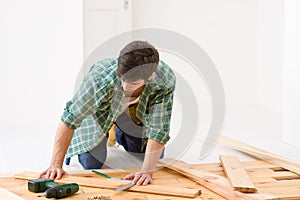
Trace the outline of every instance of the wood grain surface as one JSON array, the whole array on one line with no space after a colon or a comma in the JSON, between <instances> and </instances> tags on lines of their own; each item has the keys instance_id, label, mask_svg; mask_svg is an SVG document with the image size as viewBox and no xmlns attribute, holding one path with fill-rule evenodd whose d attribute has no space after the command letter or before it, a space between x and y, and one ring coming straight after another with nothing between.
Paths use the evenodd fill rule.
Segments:
<instances>
[{"instance_id":1,"label":"wood grain surface","mask_svg":"<svg viewBox=\"0 0 300 200\"><path fill-rule=\"evenodd\" d=\"M226 176L229 180L233 188L238 191L242 192L253 193L257 191L257 189L254 185L246 171L241 164L238 158L234 156L220 155L220 160L224 169Z\"/></svg>"},{"instance_id":2,"label":"wood grain surface","mask_svg":"<svg viewBox=\"0 0 300 200\"><path fill-rule=\"evenodd\" d=\"M264 161L251 161L249 162L241 162L241 164L258 190L256 193L246 194L246 196L263 200L300 200L300 176L295 173L275 164ZM173 188L190 188L198 190L201 190L201 195L192 199L205 200L224 200L225 198L221 196L181 174L173 170L166 168L162 168L155 172L153 176L155 185L167 186ZM187 200L192 198L164 195L152 194L140 192L126 191L116 194L114 193L113 189L101 188L96 188L81 186L78 193L65 199L68 200L87 200L96 196L108 196L113 200L125 199L132 200ZM15 179L12 177L2 177L0 180L0 187L17 195L22 198L30 200L42 200L38 198L36 193L29 192L27 189L27 180ZM204 164L198 164L188 165L196 172L204 175L212 181L215 179L217 184L224 185L229 184L225 173L221 163L208 163ZM129 172L135 169L127 169L125 170L117 170L101 171L113 177L122 177ZM73 175L79 177L106 180L88 171L76 171Z\"/></svg>"}]
</instances>

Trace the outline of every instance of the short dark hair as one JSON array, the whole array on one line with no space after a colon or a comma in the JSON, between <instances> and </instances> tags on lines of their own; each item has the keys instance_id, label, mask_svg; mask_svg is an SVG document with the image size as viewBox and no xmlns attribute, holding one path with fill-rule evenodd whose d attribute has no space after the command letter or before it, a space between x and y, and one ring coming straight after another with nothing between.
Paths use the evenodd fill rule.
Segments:
<instances>
[{"instance_id":1,"label":"short dark hair","mask_svg":"<svg viewBox=\"0 0 300 200\"><path fill-rule=\"evenodd\" d=\"M159 54L155 47L146 41L132 41L123 48L120 52L118 59L118 66L117 73L120 78L124 81L131 82L141 79L147 80L154 71L155 73L159 60Z\"/></svg>"}]
</instances>

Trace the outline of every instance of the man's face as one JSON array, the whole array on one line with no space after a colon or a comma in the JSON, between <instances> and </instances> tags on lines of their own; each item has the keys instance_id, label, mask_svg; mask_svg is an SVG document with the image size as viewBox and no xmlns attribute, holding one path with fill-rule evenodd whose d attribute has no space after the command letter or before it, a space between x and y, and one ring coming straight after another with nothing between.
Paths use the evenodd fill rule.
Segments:
<instances>
[{"instance_id":1,"label":"man's face","mask_svg":"<svg viewBox=\"0 0 300 200\"><path fill-rule=\"evenodd\" d=\"M128 93L136 91L138 92L142 92L141 91L146 82L147 81L143 79L139 79L135 81L130 82L126 81L124 81L121 79L122 86L124 91ZM155 73L154 71L149 77L147 80L148 81L149 81L154 77Z\"/></svg>"},{"instance_id":2,"label":"man's face","mask_svg":"<svg viewBox=\"0 0 300 200\"><path fill-rule=\"evenodd\" d=\"M140 79L132 82L129 82L121 80L122 86L124 91L127 92L133 92L142 87L143 85L144 87L145 81L144 79Z\"/></svg>"}]
</instances>

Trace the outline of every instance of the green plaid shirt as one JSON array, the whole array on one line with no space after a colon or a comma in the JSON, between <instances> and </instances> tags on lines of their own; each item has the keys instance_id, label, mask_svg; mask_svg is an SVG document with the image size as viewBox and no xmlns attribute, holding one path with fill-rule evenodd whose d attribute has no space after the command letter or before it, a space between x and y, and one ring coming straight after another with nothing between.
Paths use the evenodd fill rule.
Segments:
<instances>
[{"instance_id":1,"label":"green plaid shirt","mask_svg":"<svg viewBox=\"0 0 300 200\"><path fill-rule=\"evenodd\" d=\"M124 93L120 79L117 75L117 59L110 58L98 62L92 66L89 72L85 77L81 86L72 99L68 101L61 119L68 127L75 129L73 137L67 153L66 157L71 157L89 151L100 143L104 138L117 118L120 114L124 100ZM143 135L164 144L169 140L170 123L173 101L173 94L175 87L175 76L171 68L165 62L160 61L155 74L154 78L147 82L141 94L136 110L136 115L143 124Z\"/></svg>"}]
</instances>

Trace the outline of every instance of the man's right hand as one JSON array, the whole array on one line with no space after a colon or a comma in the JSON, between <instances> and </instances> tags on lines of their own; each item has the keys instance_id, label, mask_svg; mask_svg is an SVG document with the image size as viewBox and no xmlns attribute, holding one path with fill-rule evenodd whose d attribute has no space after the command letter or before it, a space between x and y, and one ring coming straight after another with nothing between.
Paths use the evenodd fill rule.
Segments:
<instances>
[{"instance_id":1,"label":"man's right hand","mask_svg":"<svg viewBox=\"0 0 300 200\"><path fill-rule=\"evenodd\" d=\"M65 155L70 144L74 131L74 129L72 129L67 126L62 122L60 122L58 126L57 131L55 138L55 140L52 157L49 168L42 172L39 176L40 178L44 176L46 178L54 180L55 179L59 179L65 174L67 174L62 168Z\"/></svg>"},{"instance_id":2,"label":"man's right hand","mask_svg":"<svg viewBox=\"0 0 300 200\"><path fill-rule=\"evenodd\" d=\"M68 173L66 172L61 168L63 167L52 165L54 166L51 166L47 169L41 173L40 172L39 178L42 178L44 175L44 178L50 179L54 180L55 178L58 179L62 178L63 174L64 175Z\"/></svg>"}]
</instances>

